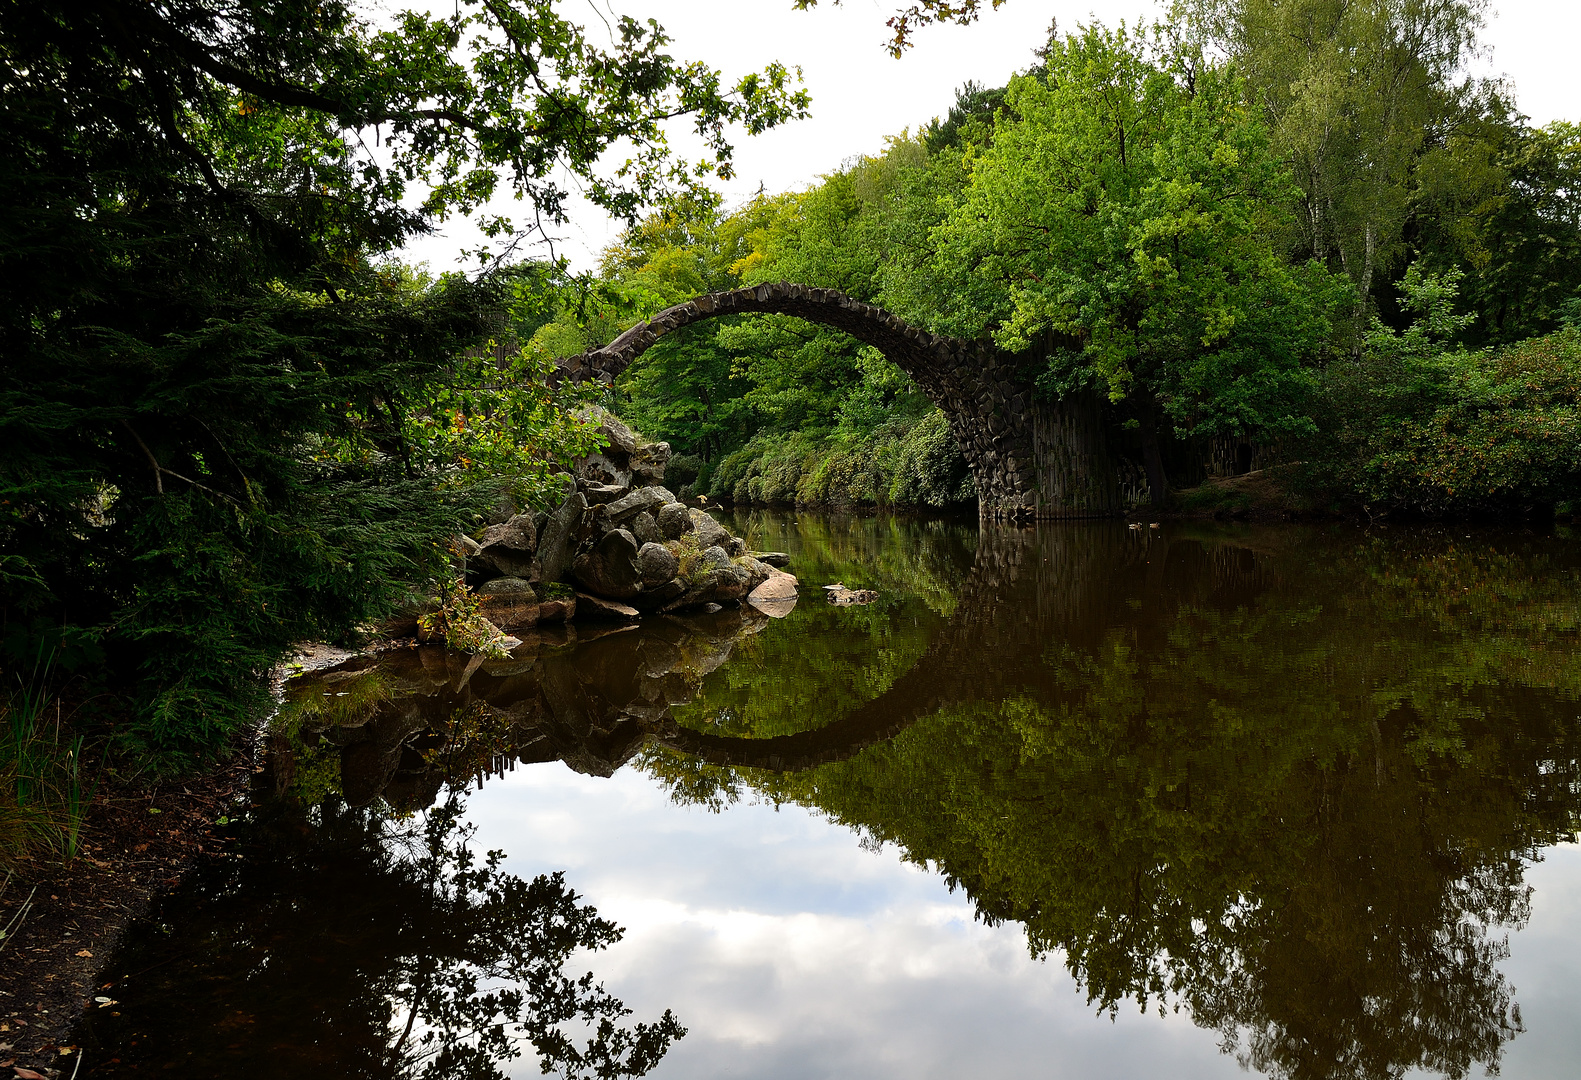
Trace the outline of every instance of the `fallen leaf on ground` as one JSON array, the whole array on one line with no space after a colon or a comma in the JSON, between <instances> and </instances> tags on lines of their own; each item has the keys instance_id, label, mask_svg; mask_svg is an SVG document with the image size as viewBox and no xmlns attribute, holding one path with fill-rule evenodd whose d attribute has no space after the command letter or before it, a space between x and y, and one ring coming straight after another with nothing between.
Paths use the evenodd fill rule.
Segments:
<instances>
[{"instance_id":1,"label":"fallen leaf on ground","mask_svg":"<svg viewBox=\"0 0 1581 1080\"><path fill-rule=\"evenodd\" d=\"M45 1075L31 1069L19 1066L13 1066L14 1074L17 1080L49 1080Z\"/></svg>"},{"instance_id":2,"label":"fallen leaf on ground","mask_svg":"<svg viewBox=\"0 0 1581 1080\"><path fill-rule=\"evenodd\" d=\"M86 957L91 958L93 955L91 951L87 949L83 949L76 952L75 955L79 957Z\"/></svg>"}]
</instances>

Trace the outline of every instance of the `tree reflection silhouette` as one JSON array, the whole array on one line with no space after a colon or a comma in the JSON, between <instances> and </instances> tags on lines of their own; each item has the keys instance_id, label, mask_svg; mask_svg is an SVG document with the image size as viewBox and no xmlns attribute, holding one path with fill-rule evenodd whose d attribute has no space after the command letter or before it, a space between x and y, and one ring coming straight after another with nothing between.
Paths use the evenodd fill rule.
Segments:
<instances>
[{"instance_id":1,"label":"tree reflection silhouette","mask_svg":"<svg viewBox=\"0 0 1581 1080\"><path fill-rule=\"evenodd\" d=\"M739 789L815 808L964 888L985 920L1023 924L1033 953L1061 955L1096 1007L1183 1008L1250 1068L1287 1078L1388 1078L1420 1067L1456 1077L1496 1062L1522 1021L1498 964L1529 911L1522 867L1545 846L1573 837L1581 796L1576 707L1581 678L1574 553L1542 538L1468 546L1434 533L1392 540L1298 532L1194 539L1182 544L1076 527L985 538L955 617L917 671L863 709L877 717L889 706L895 738L801 772L713 768L662 749L644 761L677 795L719 805ZM718 759L757 764L751 749L686 735Z\"/></svg>"},{"instance_id":2,"label":"tree reflection silhouette","mask_svg":"<svg viewBox=\"0 0 1581 1080\"><path fill-rule=\"evenodd\" d=\"M558 873L525 880L503 872L501 852L476 855L455 794L425 814L405 820L331 801L309 813L285 810L251 827L237 857L216 863L159 909L157 924L127 942L110 974L117 1015L94 1009L80 1035L91 1059L95 1044L114 1048L115 1060L98 1062L88 1075L147 1074L150 1070L239 1077L298 1077L326 1070L352 1077L493 1080L530 1045L544 1071L570 1078L641 1076L653 1068L685 1030L668 1010L656 1022L625 1022L630 1010L587 975L569 976L564 968L577 950L599 951L619 941L622 931L583 902Z\"/></svg>"}]
</instances>

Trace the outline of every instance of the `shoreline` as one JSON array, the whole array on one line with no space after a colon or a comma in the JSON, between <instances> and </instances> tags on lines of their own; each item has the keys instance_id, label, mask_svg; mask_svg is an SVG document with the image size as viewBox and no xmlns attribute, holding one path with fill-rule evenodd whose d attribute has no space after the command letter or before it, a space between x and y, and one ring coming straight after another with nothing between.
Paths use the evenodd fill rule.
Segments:
<instances>
[{"instance_id":1,"label":"shoreline","mask_svg":"<svg viewBox=\"0 0 1581 1080\"><path fill-rule=\"evenodd\" d=\"M237 811L249 795L259 730L257 726L239 739L231 755L203 772L183 779L111 787L96 794L83 823L79 855L69 864L24 859L11 874L0 897L0 927L22 914L10 936L0 941L0 957L8 974L0 994L0 1068L10 1068L18 1078L73 1076L81 1058L70 1037L88 1007L115 1007L108 988L100 985L100 975L109 964L127 927L180 882L203 859L221 854L226 841L220 820Z\"/></svg>"}]
</instances>

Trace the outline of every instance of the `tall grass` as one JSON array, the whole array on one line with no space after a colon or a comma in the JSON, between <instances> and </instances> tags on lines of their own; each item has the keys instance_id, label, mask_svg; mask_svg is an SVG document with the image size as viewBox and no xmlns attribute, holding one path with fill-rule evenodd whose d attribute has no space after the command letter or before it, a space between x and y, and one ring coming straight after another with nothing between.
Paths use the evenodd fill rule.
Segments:
<instances>
[{"instance_id":1,"label":"tall grass","mask_svg":"<svg viewBox=\"0 0 1581 1080\"><path fill-rule=\"evenodd\" d=\"M35 679L34 687L24 684L0 701L0 867L11 868L24 859L57 858L69 863L79 853L82 826L91 800L82 767L83 739L68 729L59 700L33 688L44 683Z\"/></svg>"}]
</instances>

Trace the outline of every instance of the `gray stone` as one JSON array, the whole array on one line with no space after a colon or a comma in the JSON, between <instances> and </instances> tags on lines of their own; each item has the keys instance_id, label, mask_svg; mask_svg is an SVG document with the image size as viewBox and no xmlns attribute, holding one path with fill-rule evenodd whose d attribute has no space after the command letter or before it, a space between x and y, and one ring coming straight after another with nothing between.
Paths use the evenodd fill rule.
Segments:
<instances>
[{"instance_id":1,"label":"gray stone","mask_svg":"<svg viewBox=\"0 0 1581 1080\"><path fill-rule=\"evenodd\" d=\"M750 580L748 572L732 562L722 549L716 546L707 550L704 555L705 570L695 584L675 601L665 607L667 611L684 609L707 603L719 603L738 600L748 593Z\"/></svg>"},{"instance_id":2,"label":"gray stone","mask_svg":"<svg viewBox=\"0 0 1581 1080\"><path fill-rule=\"evenodd\" d=\"M517 577L499 577L483 583L474 590L476 596L495 596L529 594L536 600L536 591L530 581Z\"/></svg>"},{"instance_id":3,"label":"gray stone","mask_svg":"<svg viewBox=\"0 0 1581 1080\"><path fill-rule=\"evenodd\" d=\"M660 506L657 517L657 524L664 538L668 540L677 540L687 532L692 531L695 527L687 507L677 501Z\"/></svg>"},{"instance_id":4,"label":"gray stone","mask_svg":"<svg viewBox=\"0 0 1581 1080\"><path fill-rule=\"evenodd\" d=\"M630 454L637 446L637 440L633 431L615 416L599 406L593 405L577 410L576 415L594 425L598 433L608 443L609 449L624 454Z\"/></svg>"},{"instance_id":5,"label":"gray stone","mask_svg":"<svg viewBox=\"0 0 1581 1080\"><path fill-rule=\"evenodd\" d=\"M644 511L637 514L629 524L629 528L640 544L661 543L665 538L661 532L652 513Z\"/></svg>"},{"instance_id":6,"label":"gray stone","mask_svg":"<svg viewBox=\"0 0 1581 1080\"><path fill-rule=\"evenodd\" d=\"M665 470L672 455L671 447L666 441L639 447L629 456L629 463L636 482L647 483L657 483L664 479Z\"/></svg>"},{"instance_id":7,"label":"gray stone","mask_svg":"<svg viewBox=\"0 0 1581 1080\"><path fill-rule=\"evenodd\" d=\"M588 619L627 622L637 622L640 618L640 613L635 607L599 596L577 593L576 598L576 609L578 617Z\"/></svg>"},{"instance_id":8,"label":"gray stone","mask_svg":"<svg viewBox=\"0 0 1581 1080\"><path fill-rule=\"evenodd\" d=\"M840 606L863 605L878 600L878 593L872 590L862 589L852 590L841 584L824 586L826 598L829 603Z\"/></svg>"},{"instance_id":9,"label":"gray stone","mask_svg":"<svg viewBox=\"0 0 1581 1080\"><path fill-rule=\"evenodd\" d=\"M540 534L537 558L538 578L540 582L551 583L563 580L569 570L573 551L573 533L588 505L585 496L580 492L573 492L549 518Z\"/></svg>"},{"instance_id":10,"label":"gray stone","mask_svg":"<svg viewBox=\"0 0 1581 1080\"><path fill-rule=\"evenodd\" d=\"M751 552L753 557L773 568L780 569L788 565L791 557L785 552Z\"/></svg>"},{"instance_id":11,"label":"gray stone","mask_svg":"<svg viewBox=\"0 0 1581 1080\"><path fill-rule=\"evenodd\" d=\"M701 509L691 508L688 512L698 536L699 543L705 548L724 545L730 538L729 533L710 515Z\"/></svg>"},{"instance_id":12,"label":"gray stone","mask_svg":"<svg viewBox=\"0 0 1581 1080\"><path fill-rule=\"evenodd\" d=\"M500 574L514 578L531 576L537 544L537 540L531 516L517 514L502 524L490 526L483 534L477 556L478 560L494 567Z\"/></svg>"},{"instance_id":13,"label":"gray stone","mask_svg":"<svg viewBox=\"0 0 1581 1080\"><path fill-rule=\"evenodd\" d=\"M639 548L634 537L624 529L613 529L598 540L590 552L577 558L574 565L573 572L586 591L604 597L624 600L635 596L641 591L642 579L636 563Z\"/></svg>"},{"instance_id":14,"label":"gray stone","mask_svg":"<svg viewBox=\"0 0 1581 1080\"><path fill-rule=\"evenodd\" d=\"M745 556L746 551L746 545L744 539L737 537L731 537L725 546L728 553L733 557Z\"/></svg>"},{"instance_id":15,"label":"gray stone","mask_svg":"<svg viewBox=\"0 0 1581 1080\"><path fill-rule=\"evenodd\" d=\"M754 590L760 585L779 572L772 567L748 555L737 556L733 561L749 573L749 591Z\"/></svg>"},{"instance_id":16,"label":"gray stone","mask_svg":"<svg viewBox=\"0 0 1581 1080\"><path fill-rule=\"evenodd\" d=\"M675 577L679 567L679 562L675 554L661 544L653 542L643 543L637 554L637 566L644 585L651 588L661 586Z\"/></svg>"},{"instance_id":17,"label":"gray stone","mask_svg":"<svg viewBox=\"0 0 1581 1080\"><path fill-rule=\"evenodd\" d=\"M584 483L580 488L585 494L590 505L606 504L620 498L629 491L629 486L625 485L596 483Z\"/></svg>"},{"instance_id":18,"label":"gray stone","mask_svg":"<svg viewBox=\"0 0 1581 1080\"><path fill-rule=\"evenodd\" d=\"M672 493L662 487L636 488L622 497L608 504L608 511L611 522L620 523L640 512L656 510L664 505L675 501Z\"/></svg>"}]
</instances>

